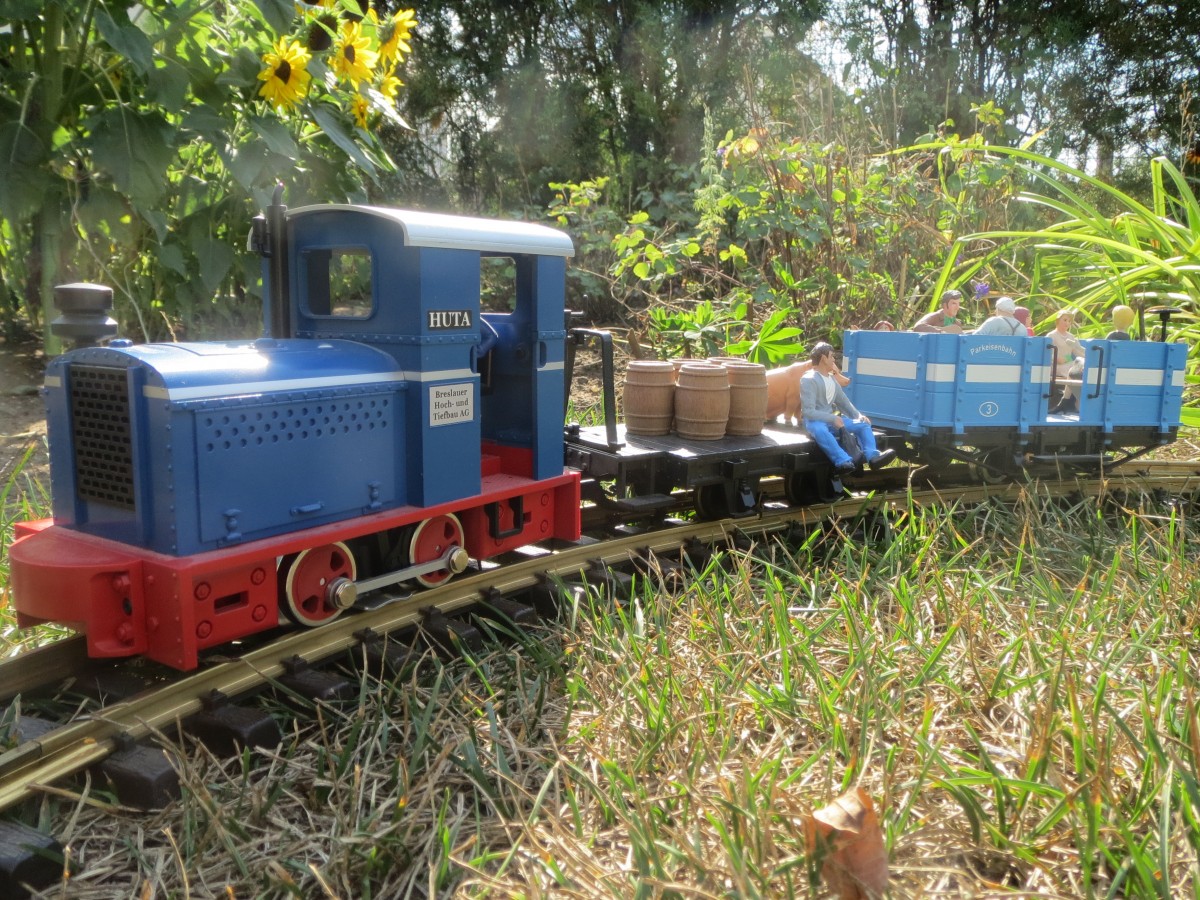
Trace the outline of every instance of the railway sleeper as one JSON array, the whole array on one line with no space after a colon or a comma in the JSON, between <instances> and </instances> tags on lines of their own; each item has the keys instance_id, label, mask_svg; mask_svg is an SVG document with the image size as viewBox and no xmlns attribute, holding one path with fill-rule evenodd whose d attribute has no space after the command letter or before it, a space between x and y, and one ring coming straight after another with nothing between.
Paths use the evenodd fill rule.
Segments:
<instances>
[{"instance_id":1,"label":"railway sleeper","mask_svg":"<svg viewBox=\"0 0 1200 900\"><path fill-rule=\"evenodd\" d=\"M205 709L183 721L183 730L198 739L215 754L228 757L247 747L275 748L282 742L282 734L278 724L270 714L263 710L231 703L224 695L215 691L202 701Z\"/></svg>"},{"instance_id":2,"label":"railway sleeper","mask_svg":"<svg viewBox=\"0 0 1200 900\"><path fill-rule=\"evenodd\" d=\"M447 616L439 610L430 609L421 623L420 634L425 641L444 658L462 655L464 651L469 652L478 652L484 647L484 638L480 628L461 618Z\"/></svg>"},{"instance_id":3,"label":"railway sleeper","mask_svg":"<svg viewBox=\"0 0 1200 900\"><path fill-rule=\"evenodd\" d=\"M346 651L353 669L361 674L369 673L383 680L393 680L412 673L421 665L424 655L415 648L412 641L402 642L392 635L382 635L370 629L363 629L355 634L360 644Z\"/></svg>"},{"instance_id":4,"label":"railway sleeper","mask_svg":"<svg viewBox=\"0 0 1200 900\"><path fill-rule=\"evenodd\" d=\"M0 897L24 898L29 896L31 890L39 891L50 886L62 876L64 866L63 847L56 838L21 823L0 820Z\"/></svg>"},{"instance_id":5,"label":"railway sleeper","mask_svg":"<svg viewBox=\"0 0 1200 900\"><path fill-rule=\"evenodd\" d=\"M109 755L98 767L101 774L111 785L121 805L147 810L163 808L182 796L178 772L166 750L160 747L129 741L127 746Z\"/></svg>"},{"instance_id":6,"label":"railway sleeper","mask_svg":"<svg viewBox=\"0 0 1200 900\"><path fill-rule=\"evenodd\" d=\"M588 567L580 573L584 585L604 590L615 603L624 603L633 597L634 577L632 573L605 563L599 560L592 560Z\"/></svg>"},{"instance_id":7,"label":"railway sleeper","mask_svg":"<svg viewBox=\"0 0 1200 900\"><path fill-rule=\"evenodd\" d=\"M285 673L278 678L276 682L287 698L300 701L302 705L309 705L316 702L333 703L341 703L353 700L357 695L357 688L350 680L340 673L324 669L313 668L311 664L302 657L296 656L283 661Z\"/></svg>"},{"instance_id":8,"label":"railway sleeper","mask_svg":"<svg viewBox=\"0 0 1200 900\"><path fill-rule=\"evenodd\" d=\"M479 611L483 618L499 622L504 625L519 628L537 623L540 619L537 609L533 605L506 597L497 588L491 588L486 594Z\"/></svg>"}]
</instances>

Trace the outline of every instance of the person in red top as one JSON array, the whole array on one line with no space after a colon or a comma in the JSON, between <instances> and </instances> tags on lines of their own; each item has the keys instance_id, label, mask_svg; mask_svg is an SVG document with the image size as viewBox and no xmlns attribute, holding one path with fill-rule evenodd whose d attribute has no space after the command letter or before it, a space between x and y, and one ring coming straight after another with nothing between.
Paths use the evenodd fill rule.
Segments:
<instances>
[{"instance_id":1,"label":"person in red top","mask_svg":"<svg viewBox=\"0 0 1200 900\"><path fill-rule=\"evenodd\" d=\"M1013 316L1025 326L1029 336L1034 336L1034 331L1031 325L1031 311L1027 308L1019 305L1015 310Z\"/></svg>"}]
</instances>

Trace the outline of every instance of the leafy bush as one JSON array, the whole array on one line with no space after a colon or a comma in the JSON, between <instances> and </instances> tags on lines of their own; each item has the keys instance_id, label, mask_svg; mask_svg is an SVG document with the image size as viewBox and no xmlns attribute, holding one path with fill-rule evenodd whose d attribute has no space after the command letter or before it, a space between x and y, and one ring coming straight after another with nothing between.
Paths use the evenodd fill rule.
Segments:
<instances>
[{"instance_id":1,"label":"leafy bush","mask_svg":"<svg viewBox=\"0 0 1200 900\"><path fill-rule=\"evenodd\" d=\"M935 303L937 274L955 234L1007 216L1004 201L1015 192L1014 165L1002 157L962 153L952 158L934 152L875 156L856 154L839 145L792 138L759 127L739 136L730 133L713 145L704 167L705 181L692 195L699 222L685 229L670 221L656 224L646 212L635 213L612 243L616 258L610 272L628 296L637 284L653 299L649 310L633 310L659 356L691 352L696 335L723 331L727 349L773 363L801 352L806 344L852 327L871 327L881 318L904 324Z\"/></svg>"}]
</instances>

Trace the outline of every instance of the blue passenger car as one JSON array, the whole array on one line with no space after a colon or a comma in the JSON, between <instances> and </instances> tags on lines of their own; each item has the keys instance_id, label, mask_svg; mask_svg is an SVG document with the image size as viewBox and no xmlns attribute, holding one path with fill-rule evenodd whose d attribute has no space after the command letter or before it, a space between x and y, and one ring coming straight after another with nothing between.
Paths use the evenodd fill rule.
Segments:
<instances>
[{"instance_id":1,"label":"blue passenger car","mask_svg":"<svg viewBox=\"0 0 1200 900\"><path fill-rule=\"evenodd\" d=\"M1007 473L1031 463L1114 463L1173 440L1179 427L1187 349L1183 344L1096 340L1085 341L1084 367L1080 377L1068 383L1054 374L1052 343L1047 337L989 336L904 332L849 331L845 336L845 372L853 378L848 393L855 405L912 457L936 464L954 458L980 463L994 474ZM1065 387L1078 395L1078 411L1069 414L1051 413L1051 405ZM1123 458L1110 455L1124 450Z\"/></svg>"}]
</instances>

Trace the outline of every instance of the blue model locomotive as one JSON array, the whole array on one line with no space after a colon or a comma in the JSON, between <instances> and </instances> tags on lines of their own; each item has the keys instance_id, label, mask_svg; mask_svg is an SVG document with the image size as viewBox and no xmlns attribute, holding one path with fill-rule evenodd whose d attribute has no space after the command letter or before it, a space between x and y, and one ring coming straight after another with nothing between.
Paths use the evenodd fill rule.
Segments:
<instances>
[{"instance_id":1,"label":"blue model locomotive","mask_svg":"<svg viewBox=\"0 0 1200 900\"><path fill-rule=\"evenodd\" d=\"M51 362L45 378L54 520L21 525L11 551L13 594L21 623L64 621L86 632L93 656L141 654L179 668L195 667L200 650L276 625L280 610L303 625L320 625L354 604L361 588L379 589L403 582L437 584L467 564L537 540L579 537L579 473L564 468L562 438L566 340L563 291L570 238L548 227L360 206L325 206L287 210L278 202L257 221L250 241L265 257L269 336L252 341L135 345L125 339L69 352ZM506 310L481 310L481 261L488 256L506 259L513 272Z\"/></svg>"}]
</instances>

